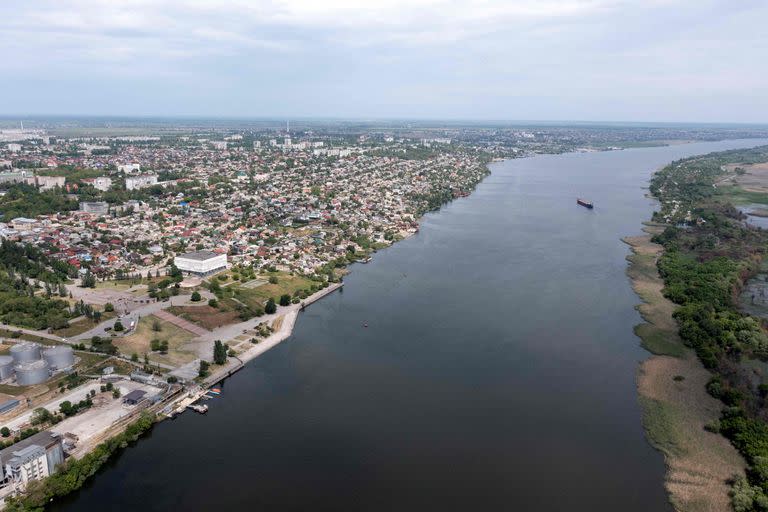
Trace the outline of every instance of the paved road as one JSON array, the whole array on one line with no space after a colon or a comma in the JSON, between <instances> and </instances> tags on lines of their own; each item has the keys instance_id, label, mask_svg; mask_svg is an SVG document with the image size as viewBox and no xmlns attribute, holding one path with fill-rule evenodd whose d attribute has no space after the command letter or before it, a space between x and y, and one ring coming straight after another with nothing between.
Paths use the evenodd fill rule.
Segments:
<instances>
[{"instance_id":1,"label":"paved road","mask_svg":"<svg viewBox=\"0 0 768 512\"><path fill-rule=\"evenodd\" d=\"M31 335L38 336L58 342L63 342L63 338L57 335L51 334L46 331L40 331L29 329L22 328L5 324L0 322L0 328L11 331L15 331L20 332Z\"/></svg>"}]
</instances>

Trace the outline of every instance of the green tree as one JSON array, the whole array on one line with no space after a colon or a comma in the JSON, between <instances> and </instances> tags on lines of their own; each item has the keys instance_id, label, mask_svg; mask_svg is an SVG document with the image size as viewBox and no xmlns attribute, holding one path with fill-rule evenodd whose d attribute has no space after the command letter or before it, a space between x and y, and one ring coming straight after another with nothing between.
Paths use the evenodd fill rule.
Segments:
<instances>
[{"instance_id":1,"label":"green tree","mask_svg":"<svg viewBox=\"0 0 768 512\"><path fill-rule=\"evenodd\" d=\"M286 306L290 305L291 301L291 296L288 294L284 294L280 296L279 302L280 306Z\"/></svg>"},{"instance_id":2,"label":"green tree","mask_svg":"<svg viewBox=\"0 0 768 512\"><path fill-rule=\"evenodd\" d=\"M213 354L214 363L218 365L222 365L226 363L227 357L227 350L224 344L220 340L216 340L214 345L214 349Z\"/></svg>"},{"instance_id":3,"label":"green tree","mask_svg":"<svg viewBox=\"0 0 768 512\"><path fill-rule=\"evenodd\" d=\"M196 302L202 301L201 300L202 298L200 293L198 291L194 291L191 296L191 301Z\"/></svg>"},{"instance_id":4,"label":"green tree","mask_svg":"<svg viewBox=\"0 0 768 512\"><path fill-rule=\"evenodd\" d=\"M117 320L114 325L113 327L114 331L119 332L123 331L124 329L124 327L120 320Z\"/></svg>"},{"instance_id":5,"label":"green tree","mask_svg":"<svg viewBox=\"0 0 768 512\"><path fill-rule=\"evenodd\" d=\"M267 314L273 314L275 313L277 309L275 301L273 298L269 298L266 304L264 309Z\"/></svg>"},{"instance_id":6,"label":"green tree","mask_svg":"<svg viewBox=\"0 0 768 512\"><path fill-rule=\"evenodd\" d=\"M210 365L207 361L201 360L200 362L198 376L199 374L199 377L203 378L207 377L209 373L209 369Z\"/></svg>"}]
</instances>

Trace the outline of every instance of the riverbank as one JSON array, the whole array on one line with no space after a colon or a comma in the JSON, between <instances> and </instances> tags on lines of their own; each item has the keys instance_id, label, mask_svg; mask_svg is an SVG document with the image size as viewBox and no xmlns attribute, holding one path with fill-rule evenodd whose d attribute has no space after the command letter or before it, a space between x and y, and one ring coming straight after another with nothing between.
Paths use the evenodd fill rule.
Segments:
<instances>
[{"instance_id":1,"label":"riverbank","mask_svg":"<svg viewBox=\"0 0 768 512\"><path fill-rule=\"evenodd\" d=\"M662 231L661 226L648 224L645 229L646 235L624 238L632 250L627 271L634 290L643 302L637 308L645 322L635 327L636 334L641 338L643 346L653 355L641 363L637 375L639 400L643 413L643 424L650 443L664 454L666 467L665 486L675 510L683 512L724 512L732 510L727 481L735 475L744 475L745 462L728 440L721 435L705 431L705 426L718 421L722 403L708 394L705 387L711 376L698 359L694 351L686 347L678 335L678 325L672 316L677 306L662 295L664 284L655 265L663 247L650 241L652 236Z\"/></svg>"},{"instance_id":2,"label":"riverbank","mask_svg":"<svg viewBox=\"0 0 768 512\"><path fill-rule=\"evenodd\" d=\"M247 363L263 354L291 336L298 316L302 310L331 293L343 287L343 283L334 283L315 293L300 303L280 308L273 321L279 323L279 327L271 334L262 341L233 358L229 358L227 364L220 367L203 380L204 387L209 387L238 371Z\"/></svg>"}]
</instances>

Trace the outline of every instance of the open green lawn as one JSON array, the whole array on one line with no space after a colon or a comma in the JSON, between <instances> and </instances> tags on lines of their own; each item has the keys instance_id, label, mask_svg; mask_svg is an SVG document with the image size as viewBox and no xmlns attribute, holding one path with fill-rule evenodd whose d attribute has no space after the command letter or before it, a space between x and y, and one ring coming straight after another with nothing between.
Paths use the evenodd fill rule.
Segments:
<instances>
[{"instance_id":1,"label":"open green lawn","mask_svg":"<svg viewBox=\"0 0 768 512\"><path fill-rule=\"evenodd\" d=\"M304 289L308 290L313 285L319 284L303 276L293 275L283 272L278 272L273 274L259 276L259 279L264 280L266 283L256 287L244 287L240 285L235 285L231 287L235 298L251 307L261 307L271 297L278 300L281 295L286 294L293 296L298 291ZM275 275L278 279L278 284L273 284L268 282L270 275Z\"/></svg>"},{"instance_id":2,"label":"open green lawn","mask_svg":"<svg viewBox=\"0 0 768 512\"><path fill-rule=\"evenodd\" d=\"M68 327L53 331L55 335L66 338L76 336L93 328L99 324L86 318L79 321L71 323ZM112 311L113 312L102 312L100 323L104 321L112 319L116 317L116 312Z\"/></svg>"},{"instance_id":3,"label":"open green lawn","mask_svg":"<svg viewBox=\"0 0 768 512\"><path fill-rule=\"evenodd\" d=\"M142 357L144 353L149 354L150 360L173 365L180 365L188 362L196 358L196 353L183 350L184 345L196 336L192 333L154 316L150 315L141 319L133 333L128 336L113 338L112 342L123 355L130 356L135 353ZM151 351L151 339L164 340L168 342L169 348L167 355ZM160 331L155 331L151 328L156 320L160 327Z\"/></svg>"}]
</instances>

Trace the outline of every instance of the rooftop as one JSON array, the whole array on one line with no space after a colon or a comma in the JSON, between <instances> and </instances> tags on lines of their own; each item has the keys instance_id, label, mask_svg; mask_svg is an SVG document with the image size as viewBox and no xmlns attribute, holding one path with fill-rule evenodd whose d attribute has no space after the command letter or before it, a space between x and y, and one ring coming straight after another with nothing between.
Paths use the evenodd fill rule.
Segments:
<instances>
[{"instance_id":1,"label":"rooftop","mask_svg":"<svg viewBox=\"0 0 768 512\"><path fill-rule=\"evenodd\" d=\"M220 254L210 251L198 251L184 254L177 256L180 258L203 261L214 258L220 255Z\"/></svg>"},{"instance_id":2,"label":"rooftop","mask_svg":"<svg viewBox=\"0 0 768 512\"><path fill-rule=\"evenodd\" d=\"M43 431L18 442L0 451L0 462L4 463L12 458L16 455L16 452L21 452L26 448L35 445L45 448L47 448L60 441L58 435L53 433L50 431Z\"/></svg>"}]
</instances>

